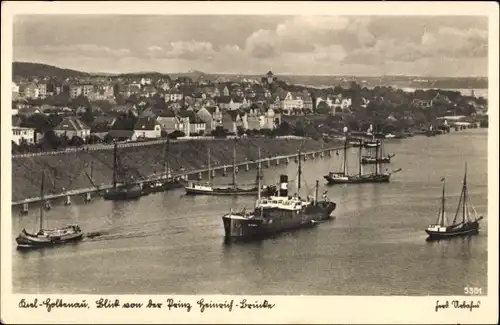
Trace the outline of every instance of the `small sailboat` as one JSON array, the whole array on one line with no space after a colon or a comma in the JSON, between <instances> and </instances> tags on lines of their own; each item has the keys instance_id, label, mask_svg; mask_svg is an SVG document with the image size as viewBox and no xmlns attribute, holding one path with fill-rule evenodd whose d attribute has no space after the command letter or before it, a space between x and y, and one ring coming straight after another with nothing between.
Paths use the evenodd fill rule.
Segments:
<instances>
[{"instance_id":1,"label":"small sailboat","mask_svg":"<svg viewBox=\"0 0 500 325\"><path fill-rule=\"evenodd\" d=\"M172 173L169 165L168 156L170 149L170 141L168 138L166 145L164 149L163 166L163 170L162 177L158 180L144 183L143 188L143 194L146 195L152 193L167 191L173 189L185 187L185 183L183 179L179 177L172 177Z\"/></svg>"},{"instance_id":2,"label":"small sailboat","mask_svg":"<svg viewBox=\"0 0 500 325\"><path fill-rule=\"evenodd\" d=\"M61 228L45 229L43 228L44 214L44 209L43 204L40 205L39 230L35 233L31 233L24 229L21 232L16 239L18 249L38 248L59 245L80 240L83 238L83 232L77 224L72 224ZM41 197L42 203L44 196L44 173L42 173L41 190Z\"/></svg>"},{"instance_id":3,"label":"small sailboat","mask_svg":"<svg viewBox=\"0 0 500 325\"><path fill-rule=\"evenodd\" d=\"M384 149L383 142L379 141L380 143L379 148L380 146L380 151L381 153L379 157L376 157L368 155L362 156L361 163L364 164L373 164L390 163L392 158L396 155L392 154L387 154L387 156L384 152Z\"/></svg>"},{"instance_id":4,"label":"small sailboat","mask_svg":"<svg viewBox=\"0 0 500 325\"><path fill-rule=\"evenodd\" d=\"M259 190L259 185L252 185L247 187L237 184L236 179L236 157L234 146L233 149L233 165L232 167L233 175L232 183L227 186L212 186L212 175L210 155L210 151L208 151L208 182L204 183L192 183L188 184L185 188L186 194L195 195L223 195L227 196L242 195L257 195ZM266 193L270 194L275 193L277 189L275 185L263 185L261 189Z\"/></svg>"},{"instance_id":5,"label":"small sailboat","mask_svg":"<svg viewBox=\"0 0 500 325\"><path fill-rule=\"evenodd\" d=\"M123 200L136 199L143 195L142 188L140 184L128 181L123 183L118 183L118 176L119 172L118 164L117 143L116 140L114 144L113 163L113 187L105 192L103 196L104 200Z\"/></svg>"},{"instance_id":6,"label":"small sailboat","mask_svg":"<svg viewBox=\"0 0 500 325\"><path fill-rule=\"evenodd\" d=\"M483 219L483 216L477 216L477 213L468 196L467 185L467 167L466 165L463 181L463 185L456 212L453 220L451 224L448 224L446 217L445 204L446 199L445 194L445 178L442 178L443 185L442 190L441 206L439 212L437 222L428 226L425 231L429 235L428 239L439 239L476 234L479 232L479 221ZM462 218L458 218L460 213L462 214Z\"/></svg>"}]
</instances>

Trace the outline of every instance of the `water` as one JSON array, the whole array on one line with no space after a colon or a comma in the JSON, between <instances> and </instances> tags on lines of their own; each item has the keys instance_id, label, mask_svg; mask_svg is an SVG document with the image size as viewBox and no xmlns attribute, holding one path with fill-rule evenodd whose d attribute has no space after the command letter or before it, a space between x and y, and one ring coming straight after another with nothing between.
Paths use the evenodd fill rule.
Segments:
<instances>
[{"instance_id":1,"label":"water","mask_svg":"<svg viewBox=\"0 0 500 325\"><path fill-rule=\"evenodd\" d=\"M337 202L336 219L314 228L281 235L276 238L253 243L224 245L221 216L234 205L252 207L254 199L250 197L186 197L182 190L156 194L130 202L113 202L97 200L87 205L55 206L47 215L50 226L59 226L77 221L86 231L106 230L109 234L73 245L23 253L13 249L13 292L30 293L128 294L264 294L353 295L462 295L466 286L481 287L483 295L487 293L487 129L472 129L435 137L416 137L403 140L387 140L386 151L395 153L390 169L403 168L402 172L395 174L390 184L357 184L328 187L323 184L322 175L341 166L341 155L304 162L304 178L313 195L315 179L320 179L320 193L327 189L329 197ZM465 160L468 162L468 177L471 199L478 213L485 214L479 236L436 242L426 242L425 227L436 220L439 203L441 176L447 176L448 198L447 205L450 216L454 213L460 192ZM12 235L17 236L24 226L31 230L37 226L36 212L33 206L28 216L13 215ZM296 165L292 160L289 165L265 169L266 180L277 181L279 173L288 170L290 177L295 179ZM252 182L256 171L241 171L237 177L243 182ZM356 171L356 148L349 150L350 171Z\"/></svg>"}]
</instances>

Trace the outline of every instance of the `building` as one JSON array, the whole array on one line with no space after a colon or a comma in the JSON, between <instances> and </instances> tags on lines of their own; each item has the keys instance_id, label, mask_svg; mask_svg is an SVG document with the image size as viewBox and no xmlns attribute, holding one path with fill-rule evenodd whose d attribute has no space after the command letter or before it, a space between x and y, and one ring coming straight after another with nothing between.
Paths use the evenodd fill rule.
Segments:
<instances>
[{"instance_id":1,"label":"building","mask_svg":"<svg viewBox=\"0 0 500 325\"><path fill-rule=\"evenodd\" d=\"M14 82L12 82L12 93L14 93L18 94L19 92L19 85L18 85Z\"/></svg>"},{"instance_id":2,"label":"building","mask_svg":"<svg viewBox=\"0 0 500 325\"><path fill-rule=\"evenodd\" d=\"M45 83L39 83L37 86L39 94L38 93L39 97L44 98L47 96L47 84Z\"/></svg>"},{"instance_id":3,"label":"building","mask_svg":"<svg viewBox=\"0 0 500 325\"><path fill-rule=\"evenodd\" d=\"M36 129L13 126L12 129L12 141L16 143L18 145L20 145L22 140L24 139L29 144L34 144L35 142L35 130Z\"/></svg>"},{"instance_id":4,"label":"building","mask_svg":"<svg viewBox=\"0 0 500 325\"><path fill-rule=\"evenodd\" d=\"M168 95L169 100L173 102L184 99L183 98L183 95L178 88L174 87L169 90Z\"/></svg>"},{"instance_id":5,"label":"building","mask_svg":"<svg viewBox=\"0 0 500 325\"><path fill-rule=\"evenodd\" d=\"M301 93L289 92L287 92L285 96L281 101L280 103L280 107L284 114L289 115L298 114L302 112L304 108L304 102L303 97ZM312 106L312 101L311 104Z\"/></svg>"},{"instance_id":6,"label":"building","mask_svg":"<svg viewBox=\"0 0 500 325\"><path fill-rule=\"evenodd\" d=\"M29 84L20 85L19 89L19 93L20 97L25 98L37 98L39 95L39 91L37 86L33 83L27 83Z\"/></svg>"},{"instance_id":7,"label":"building","mask_svg":"<svg viewBox=\"0 0 500 325\"><path fill-rule=\"evenodd\" d=\"M77 136L83 139L90 135L91 128L88 126L78 118L70 116L71 117L64 117L60 124L54 128L54 133L59 136L65 135L68 139L70 139L75 136Z\"/></svg>"},{"instance_id":8,"label":"building","mask_svg":"<svg viewBox=\"0 0 500 325\"><path fill-rule=\"evenodd\" d=\"M155 117L149 116L145 117L140 117L137 121L134 127L134 133L135 137L140 138L145 138L149 139L154 138L161 138L161 126Z\"/></svg>"}]
</instances>

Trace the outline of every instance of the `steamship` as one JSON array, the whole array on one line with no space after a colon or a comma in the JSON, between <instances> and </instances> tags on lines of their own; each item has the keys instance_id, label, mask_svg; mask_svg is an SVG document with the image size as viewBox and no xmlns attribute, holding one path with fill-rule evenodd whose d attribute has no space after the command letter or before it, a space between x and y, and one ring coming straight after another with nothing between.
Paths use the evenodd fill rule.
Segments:
<instances>
[{"instance_id":1,"label":"steamship","mask_svg":"<svg viewBox=\"0 0 500 325\"><path fill-rule=\"evenodd\" d=\"M316 182L316 193L314 198L307 197L306 199L300 197L300 193L301 161L299 152L299 171L297 194L293 195L289 195L288 188L288 175L280 175L280 187L275 195L265 197L261 197L261 191L259 190L255 209L251 211L230 212L222 217L226 239L239 240L247 240L263 238L282 232L303 228L312 227L325 220L329 219L331 214L336 209L336 203L329 200L324 192L322 198L318 200L318 182ZM260 181L261 177L259 177L259 189L260 187ZM262 169L259 163L259 171Z\"/></svg>"}]
</instances>

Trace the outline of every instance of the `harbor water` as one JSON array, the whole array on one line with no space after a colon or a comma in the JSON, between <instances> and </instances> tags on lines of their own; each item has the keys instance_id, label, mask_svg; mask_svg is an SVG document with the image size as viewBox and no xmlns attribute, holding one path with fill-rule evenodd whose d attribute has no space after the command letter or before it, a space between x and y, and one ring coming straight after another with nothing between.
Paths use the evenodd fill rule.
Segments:
<instances>
[{"instance_id":1,"label":"harbor water","mask_svg":"<svg viewBox=\"0 0 500 325\"><path fill-rule=\"evenodd\" d=\"M336 202L335 219L313 228L280 235L271 239L241 244L224 244L224 231L221 217L232 208L252 208L256 202L254 197L185 196L183 189L154 194L133 201L113 202L96 199L86 205L75 199L71 205L54 204L52 210L45 213L47 227L56 227L77 222L85 232L102 231L101 236L65 246L25 252L16 251L14 239L22 229L33 230L38 228L38 211L33 204L28 215L20 216L18 207L12 209L12 237L13 289L15 293L118 294L185 294L400 295L462 295L465 287L477 287L487 294L487 245L488 227L487 204L487 129L471 129L434 137L416 136L412 138L386 140L385 151L396 155L390 164L383 167L392 170L402 168L401 172L392 175L391 183L326 186L322 175L341 168L342 154L306 160L303 164L303 180L302 195L314 195L315 180L319 180L321 194L327 190L329 198ZM447 218L453 218L458 203L465 162L468 166L468 180L470 197L478 213L483 215L480 235L437 242L427 242L424 229L437 220L441 191L440 177L447 177ZM287 172L291 179L296 179L297 165L292 159L287 167L283 161L263 170L266 182L278 182L279 174ZM237 179L244 184L255 180L255 170L240 168ZM349 172L356 173L358 148L349 148L348 153ZM214 183L230 183L230 177L215 176ZM290 182L292 193L297 183Z\"/></svg>"}]
</instances>

